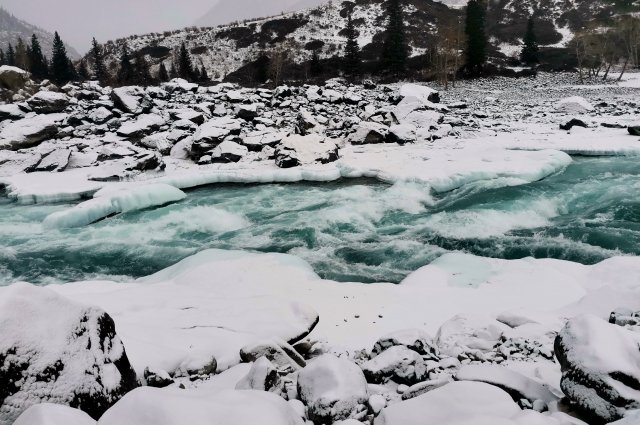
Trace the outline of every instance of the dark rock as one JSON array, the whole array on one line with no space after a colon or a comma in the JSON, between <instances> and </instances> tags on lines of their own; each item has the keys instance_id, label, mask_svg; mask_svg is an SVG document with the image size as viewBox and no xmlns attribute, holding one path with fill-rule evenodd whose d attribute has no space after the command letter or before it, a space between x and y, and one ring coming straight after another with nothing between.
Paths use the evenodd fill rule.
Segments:
<instances>
[{"instance_id":1,"label":"dark rock","mask_svg":"<svg viewBox=\"0 0 640 425\"><path fill-rule=\"evenodd\" d=\"M305 361L295 350L292 346L283 341L266 340L254 344L243 347L240 351L240 357L243 362L253 362L261 357L265 357L273 363L278 370L294 372L307 365Z\"/></svg>"},{"instance_id":2,"label":"dark rock","mask_svg":"<svg viewBox=\"0 0 640 425\"><path fill-rule=\"evenodd\" d=\"M584 128L588 128L588 124L586 123L582 120L575 118L574 118L567 122L568 123L562 124L560 125L560 129L565 130L569 130L575 126L584 127Z\"/></svg>"},{"instance_id":3,"label":"dark rock","mask_svg":"<svg viewBox=\"0 0 640 425\"><path fill-rule=\"evenodd\" d=\"M629 133L630 134L634 136L640 136L640 126L631 126L627 128Z\"/></svg>"},{"instance_id":4,"label":"dark rock","mask_svg":"<svg viewBox=\"0 0 640 425\"><path fill-rule=\"evenodd\" d=\"M147 367L144 371L144 376L147 386L157 388L164 388L174 383L175 382L166 371L159 371L151 370Z\"/></svg>"},{"instance_id":5,"label":"dark rock","mask_svg":"<svg viewBox=\"0 0 640 425\"><path fill-rule=\"evenodd\" d=\"M64 111L70 103L70 99L66 94L46 91L40 91L27 100L27 104L32 108L32 110L38 113L55 113Z\"/></svg>"}]
</instances>

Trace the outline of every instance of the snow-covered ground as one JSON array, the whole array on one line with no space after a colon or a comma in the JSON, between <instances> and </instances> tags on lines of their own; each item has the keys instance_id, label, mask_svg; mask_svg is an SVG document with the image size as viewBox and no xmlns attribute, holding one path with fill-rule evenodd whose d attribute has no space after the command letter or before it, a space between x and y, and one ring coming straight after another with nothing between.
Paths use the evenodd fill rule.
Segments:
<instances>
[{"instance_id":1,"label":"snow-covered ground","mask_svg":"<svg viewBox=\"0 0 640 425\"><path fill-rule=\"evenodd\" d=\"M551 258L503 260L450 251L396 283L339 282L321 278L309 263L292 254L203 249L176 264L147 277L116 282L92 280L90 271L78 282L40 287L8 280L0 294L0 389L0 424L93 424L177 424L192 420L201 423L303 423L434 424L577 425L618 420L640 408L639 371L640 260L635 256L614 256L591 266ZM333 182L340 179L366 178L399 185L418 185L424 192L415 198L407 189L388 199L409 215L422 210L432 197L470 186L485 191L503 187L522 187L564 173L577 155L640 158L638 77L630 73L622 83L578 86L573 75L542 75L539 79L462 81L453 91L438 93L415 84L364 89L335 80L322 87L244 89L225 84L206 88L175 80L164 87L109 89L90 84L64 87L64 95L43 94L14 106L0 106L0 145L14 148L0 151L0 181L7 197L0 206L65 203L65 207L42 217L43 227L54 233L95 226L95 222L188 199L192 187L230 183ZM493 215L473 222L476 233L488 237L520 228L516 220L530 220L534 215ZM432 216L433 226L449 227L438 235L446 239L471 230ZM637 204L630 198L624 222L637 226ZM89 414L45 404L26 409L40 401L66 404ZM229 227L232 232L247 225L240 215ZM2 245L2 255L21 255ZM135 264L138 253L133 249L127 261ZM56 344L42 344L48 332ZM73 341L71 352L59 343Z\"/></svg>"}]
</instances>

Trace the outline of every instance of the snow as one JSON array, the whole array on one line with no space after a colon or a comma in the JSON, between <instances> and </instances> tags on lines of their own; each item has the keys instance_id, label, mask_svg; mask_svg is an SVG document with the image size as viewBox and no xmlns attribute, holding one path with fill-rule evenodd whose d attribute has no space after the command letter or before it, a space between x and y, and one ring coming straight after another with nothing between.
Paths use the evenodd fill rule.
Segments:
<instances>
[{"instance_id":1,"label":"snow","mask_svg":"<svg viewBox=\"0 0 640 425\"><path fill-rule=\"evenodd\" d=\"M158 389L143 387L129 393L105 414L99 421L98 425L173 425L196 424L219 425L242 424L284 425L303 425L303 421L284 399L276 395L261 391L221 391L166 389Z\"/></svg>"},{"instance_id":2,"label":"snow","mask_svg":"<svg viewBox=\"0 0 640 425\"><path fill-rule=\"evenodd\" d=\"M579 96L574 96L572 97L564 98L557 102L555 106L556 111L567 113L573 113L578 114L593 111L594 108L593 105L584 98Z\"/></svg>"},{"instance_id":3,"label":"snow","mask_svg":"<svg viewBox=\"0 0 640 425\"><path fill-rule=\"evenodd\" d=\"M88 415L80 410L71 408L63 405L45 403L32 406L22 413L14 423L14 425L96 425L96 421Z\"/></svg>"},{"instance_id":4,"label":"snow","mask_svg":"<svg viewBox=\"0 0 640 425\"><path fill-rule=\"evenodd\" d=\"M381 336L409 327L418 327L434 335L444 320L459 313L495 317L504 311L523 309L554 315L565 314L561 311L611 283L606 270L618 269L616 284L636 289L627 293L627 303L640 311L640 262L636 258L610 259L591 267L559 260L542 259L500 260L455 253L446 255L411 274L400 285L384 284L346 284L320 279L304 261L290 255L208 250L195 255L151 277L127 285L105 282L83 282L51 288L75 300L100 306L111 314L118 325L118 333L125 343L130 360L139 375L147 367L171 371L181 368L197 369L215 356L222 371L238 363L240 348L267 338L294 339L309 330L319 315L321 319L313 331L314 338L325 338L336 348L355 349L372 346ZM607 305L607 297L599 294L600 299ZM602 313L603 318L609 317L610 310Z\"/></svg>"},{"instance_id":5,"label":"snow","mask_svg":"<svg viewBox=\"0 0 640 425\"><path fill-rule=\"evenodd\" d=\"M92 200L86 201L66 210L54 213L45 218L43 223L46 227L57 228L81 227L92 223L115 214L138 210L179 201L185 198L186 194L172 186L160 184L149 184L123 188L115 186L96 192Z\"/></svg>"},{"instance_id":6,"label":"snow","mask_svg":"<svg viewBox=\"0 0 640 425\"><path fill-rule=\"evenodd\" d=\"M30 116L20 120L11 122L4 126L0 131L0 148L14 149L18 149L36 144L40 141L57 133L57 124L65 118L67 114L51 114L47 115L40 115Z\"/></svg>"}]
</instances>

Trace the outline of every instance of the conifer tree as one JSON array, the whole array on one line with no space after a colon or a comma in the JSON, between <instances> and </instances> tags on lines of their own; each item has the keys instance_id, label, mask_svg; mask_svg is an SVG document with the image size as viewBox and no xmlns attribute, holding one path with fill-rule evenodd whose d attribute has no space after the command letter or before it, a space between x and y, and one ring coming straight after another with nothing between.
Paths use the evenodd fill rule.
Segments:
<instances>
[{"instance_id":1,"label":"conifer tree","mask_svg":"<svg viewBox=\"0 0 640 425\"><path fill-rule=\"evenodd\" d=\"M262 52L256 61L255 79L257 83L265 84L269 79L269 71L271 67L271 60L269 56L268 56L266 52Z\"/></svg>"},{"instance_id":2,"label":"conifer tree","mask_svg":"<svg viewBox=\"0 0 640 425\"><path fill-rule=\"evenodd\" d=\"M209 81L209 77L207 72L203 64L201 65L200 74L200 81L204 83Z\"/></svg>"},{"instance_id":3,"label":"conifer tree","mask_svg":"<svg viewBox=\"0 0 640 425\"><path fill-rule=\"evenodd\" d=\"M15 49L15 66L16 66L24 70L29 71L30 67L29 57L26 46L22 38L18 38L18 40Z\"/></svg>"},{"instance_id":4,"label":"conifer tree","mask_svg":"<svg viewBox=\"0 0 640 425\"><path fill-rule=\"evenodd\" d=\"M184 79L191 82L194 78L194 69L191 57L186 47L185 43L182 43L178 55L177 63L177 67L176 71L179 77Z\"/></svg>"},{"instance_id":5,"label":"conifer tree","mask_svg":"<svg viewBox=\"0 0 640 425\"><path fill-rule=\"evenodd\" d=\"M167 70L164 64L164 62L161 62L158 73L158 80L161 82L165 82L169 81L169 75Z\"/></svg>"},{"instance_id":6,"label":"conifer tree","mask_svg":"<svg viewBox=\"0 0 640 425\"><path fill-rule=\"evenodd\" d=\"M139 85L146 86L153 84L153 79L150 71L150 67L147 61L143 55L138 55L135 60L134 67L134 82Z\"/></svg>"},{"instance_id":7,"label":"conifer tree","mask_svg":"<svg viewBox=\"0 0 640 425\"><path fill-rule=\"evenodd\" d=\"M134 68L131 63L131 58L129 52L128 46L126 42L124 42L122 47L117 76L117 82L121 85L125 85L132 84L134 77Z\"/></svg>"},{"instance_id":8,"label":"conifer tree","mask_svg":"<svg viewBox=\"0 0 640 425\"><path fill-rule=\"evenodd\" d=\"M11 43L9 43L8 46L6 54L6 64L10 66L16 66L15 50L14 49Z\"/></svg>"},{"instance_id":9,"label":"conifer tree","mask_svg":"<svg viewBox=\"0 0 640 425\"><path fill-rule=\"evenodd\" d=\"M486 63L487 59L487 39L485 27L486 23L486 6L483 0L469 0L467 6L465 28L465 32L467 39L466 62L467 70L473 75L479 74Z\"/></svg>"},{"instance_id":10,"label":"conifer tree","mask_svg":"<svg viewBox=\"0 0 640 425\"><path fill-rule=\"evenodd\" d=\"M169 70L169 78L171 79L178 78L177 69L176 71L177 67L175 61L173 61Z\"/></svg>"},{"instance_id":11,"label":"conifer tree","mask_svg":"<svg viewBox=\"0 0 640 425\"><path fill-rule=\"evenodd\" d=\"M91 78L91 74L89 70L89 68L85 59L82 59L78 65L77 72L78 80L81 81L86 81L90 79Z\"/></svg>"},{"instance_id":12,"label":"conifer tree","mask_svg":"<svg viewBox=\"0 0 640 425\"><path fill-rule=\"evenodd\" d=\"M381 63L383 68L394 73L400 73L405 70L408 53L408 49L405 32L405 27L402 4L402 0L388 0L386 5L387 23Z\"/></svg>"},{"instance_id":13,"label":"conifer tree","mask_svg":"<svg viewBox=\"0 0 640 425\"><path fill-rule=\"evenodd\" d=\"M46 59L42 52L41 46L37 37L34 33L31 39L31 43L29 51L30 59L30 71L34 79L41 80L47 78L48 72L47 60Z\"/></svg>"},{"instance_id":14,"label":"conifer tree","mask_svg":"<svg viewBox=\"0 0 640 425\"><path fill-rule=\"evenodd\" d=\"M315 77L319 76L320 75L324 72L323 66L319 55L318 50L314 50L310 61L309 70L311 75Z\"/></svg>"},{"instance_id":15,"label":"conifer tree","mask_svg":"<svg viewBox=\"0 0 640 425\"><path fill-rule=\"evenodd\" d=\"M347 25L345 31L346 40L344 64L344 70L347 75L352 77L360 74L361 70L361 61L360 50L357 38L358 34L355 28L352 17L352 10L350 10L347 19ZM318 54L315 51L314 54Z\"/></svg>"},{"instance_id":16,"label":"conifer tree","mask_svg":"<svg viewBox=\"0 0 640 425\"><path fill-rule=\"evenodd\" d=\"M0 48L0 66L5 65L7 64L4 50Z\"/></svg>"},{"instance_id":17,"label":"conifer tree","mask_svg":"<svg viewBox=\"0 0 640 425\"><path fill-rule=\"evenodd\" d=\"M529 17L527 24L527 29L524 38L524 45L521 52L520 58L523 63L527 65L533 65L539 62L538 54L539 50L536 33L535 32L534 22L533 17Z\"/></svg>"},{"instance_id":18,"label":"conifer tree","mask_svg":"<svg viewBox=\"0 0 640 425\"><path fill-rule=\"evenodd\" d=\"M108 71L104 62L104 55L101 47L95 38L92 39L92 44L91 55L93 59L93 70L94 78L100 82L100 84L104 85L108 83L110 75Z\"/></svg>"},{"instance_id":19,"label":"conifer tree","mask_svg":"<svg viewBox=\"0 0 640 425\"><path fill-rule=\"evenodd\" d=\"M74 79L75 70L67 54L66 48L58 33L55 32L54 37L50 71L51 80L58 85L63 85Z\"/></svg>"}]
</instances>

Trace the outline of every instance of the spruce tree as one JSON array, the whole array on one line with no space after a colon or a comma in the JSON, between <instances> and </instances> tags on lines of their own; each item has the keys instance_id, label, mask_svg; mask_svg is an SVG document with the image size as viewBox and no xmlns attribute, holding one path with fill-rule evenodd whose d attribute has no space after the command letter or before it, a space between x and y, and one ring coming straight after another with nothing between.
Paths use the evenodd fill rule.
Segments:
<instances>
[{"instance_id":1,"label":"spruce tree","mask_svg":"<svg viewBox=\"0 0 640 425\"><path fill-rule=\"evenodd\" d=\"M104 85L108 83L109 79L109 73L104 62L104 57L102 49L95 38L92 39L92 44L91 55L93 59L93 70L94 78L100 82L100 84Z\"/></svg>"},{"instance_id":2,"label":"spruce tree","mask_svg":"<svg viewBox=\"0 0 640 425\"><path fill-rule=\"evenodd\" d=\"M37 36L33 33L31 40L31 45L29 50L30 60L30 71L34 79L41 80L47 78L48 72L47 60L46 59L42 52L41 46Z\"/></svg>"},{"instance_id":3,"label":"spruce tree","mask_svg":"<svg viewBox=\"0 0 640 425\"><path fill-rule=\"evenodd\" d=\"M173 61L169 70L169 78L171 79L178 78L177 69L176 71L177 67L175 61Z\"/></svg>"},{"instance_id":4,"label":"spruce tree","mask_svg":"<svg viewBox=\"0 0 640 425\"><path fill-rule=\"evenodd\" d=\"M6 54L6 64L10 66L16 66L15 50L14 49L10 42L8 46Z\"/></svg>"},{"instance_id":5,"label":"spruce tree","mask_svg":"<svg viewBox=\"0 0 640 425\"><path fill-rule=\"evenodd\" d=\"M319 50L314 50L311 59L309 67L310 74L315 77L316 77L322 74L324 70L323 67L318 51Z\"/></svg>"},{"instance_id":6,"label":"spruce tree","mask_svg":"<svg viewBox=\"0 0 640 425\"><path fill-rule=\"evenodd\" d=\"M539 49L536 35L535 30L533 17L529 17L527 25L527 29L524 38L524 45L521 52L520 58L523 63L527 65L533 65L539 63L538 52L539 54Z\"/></svg>"},{"instance_id":7,"label":"spruce tree","mask_svg":"<svg viewBox=\"0 0 640 425\"><path fill-rule=\"evenodd\" d=\"M266 52L262 52L258 58L255 63L256 68L255 69L255 78L256 82L263 84L269 80L269 71L271 67L271 60L269 56L268 56Z\"/></svg>"},{"instance_id":8,"label":"spruce tree","mask_svg":"<svg viewBox=\"0 0 640 425\"><path fill-rule=\"evenodd\" d=\"M134 82L139 85L146 86L153 84L153 79L150 71L150 67L147 61L143 55L138 55L135 60L134 67L134 72L135 76L134 78Z\"/></svg>"},{"instance_id":9,"label":"spruce tree","mask_svg":"<svg viewBox=\"0 0 640 425\"><path fill-rule=\"evenodd\" d=\"M128 85L133 83L134 78L134 68L131 63L131 58L129 52L128 46L126 42L124 42L122 47L117 76L117 82L121 85Z\"/></svg>"},{"instance_id":10,"label":"spruce tree","mask_svg":"<svg viewBox=\"0 0 640 425\"><path fill-rule=\"evenodd\" d=\"M201 65L200 74L200 81L204 83L208 82L209 81L209 77L204 65Z\"/></svg>"},{"instance_id":11,"label":"spruce tree","mask_svg":"<svg viewBox=\"0 0 640 425\"><path fill-rule=\"evenodd\" d=\"M29 71L30 69L29 54L28 56L27 48L22 38L18 38L15 50L15 66L16 66L24 70Z\"/></svg>"},{"instance_id":12,"label":"spruce tree","mask_svg":"<svg viewBox=\"0 0 640 425\"><path fill-rule=\"evenodd\" d=\"M470 0L467 5L465 31L467 39L466 64L468 71L473 75L479 74L482 70L487 60L487 38L485 29L486 21L486 8L484 0Z\"/></svg>"},{"instance_id":13,"label":"spruce tree","mask_svg":"<svg viewBox=\"0 0 640 425\"><path fill-rule=\"evenodd\" d=\"M91 78L91 74L88 67L87 63L85 59L82 59L78 65L77 72L79 82L80 81L86 81L90 79Z\"/></svg>"},{"instance_id":14,"label":"spruce tree","mask_svg":"<svg viewBox=\"0 0 640 425\"><path fill-rule=\"evenodd\" d=\"M6 58L4 50L0 48L0 66L8 64L6 62Z\"/></svg>"},{"instance_id":15,"label":"spruce tree","mask_svg":"<svg viewBox=\"0 0 640 425\"><path fill-rule=\"evenodd\" d=\"M194 69L191 57L186 47L185 43L182 43L178 55L177 63L177 67L176 71L179 77L184 79L191 82L194 78Z\"/></svg>"},{"instance_id":16,"label":"spruce tree","mask_svg":"<svg viewBox=\"0 0 640 425\"><path fill-rule=\"evenodd\" d=\"M386 6L387 24L385 32L385 38L381 62L382 68L397 74L405 71L408 54L408 47L405 32L405 27L402 4L402 0L388 0Z\"/></svg>"},{"instance_id":17,"label":"spruce tree","mask_svg":"<svg viewBox=\"0 0 640 425\"><path fill-rule=\"evenodd\" d=\"M75 70L70 61L67 54L66 48L58 33L55 32L54 37L50 71L51 80L58 85L63 85L74 79Z\"/></svg>"},{"instance_id":18,"label":"spruce tree","mask_svg":"<svg viewBox=\"0 0 640 425\"><path fill-rule=\"evenodd\" d=\"M158 80L161 82L165 82L169 81L169 75L167 70L164 64L164 62L161 62L158 73Z\"/></svg>"},{"instance_id":19,"label":"spruce tree","mask_svg":"<svg viewBox=\"0 0 640 425\"><path fill-rule=\"evenodd\" d=\"M361 70L361 61L360 50L357 38L358 34L355 28L352 17L352 12L350 9L347 19L347 25L345 31L346 40L344 64L344 70L347 75L352 77L360 74ZM318 55L315 51L314 54Z\"/></svg>"}]
</instances>

